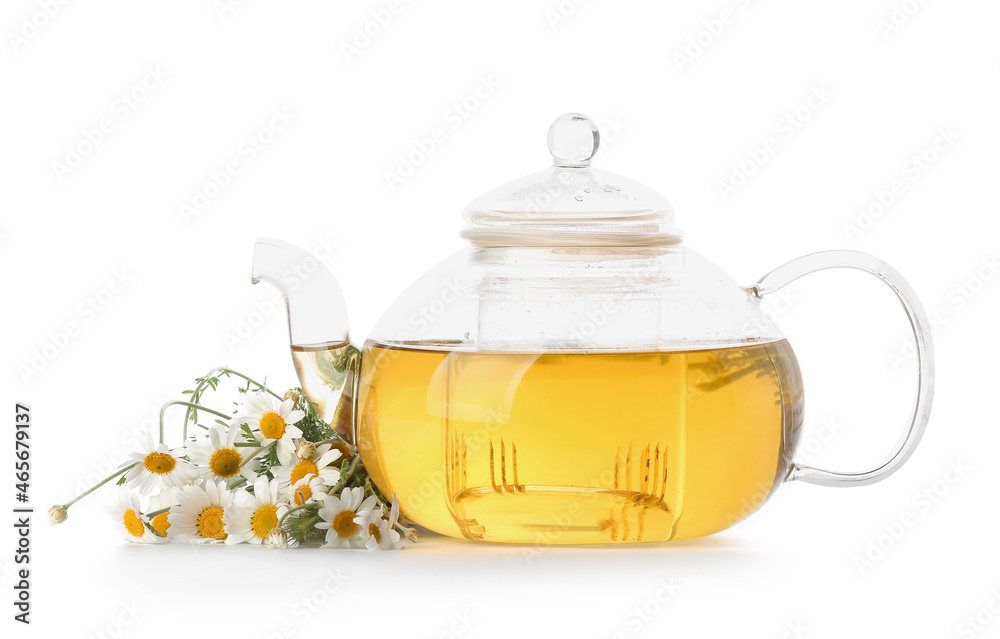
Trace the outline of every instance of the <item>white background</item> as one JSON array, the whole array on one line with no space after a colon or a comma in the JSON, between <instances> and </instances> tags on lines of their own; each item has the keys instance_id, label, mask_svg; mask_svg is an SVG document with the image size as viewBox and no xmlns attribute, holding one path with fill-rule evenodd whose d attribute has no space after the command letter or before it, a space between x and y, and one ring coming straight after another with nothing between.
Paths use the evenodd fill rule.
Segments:
<instances>
[{"instance_id":1,"label":"white background","mask_svg":"<svg viewBox=\"0 0 1000 639\"><path fill-rule=\"evenodd\" d=\"M266 637L288 628L294 635L472 637L523 635L756 637L805 636L1000 636L1000 551L997 544L997 279L982 261L997 258L999 230L996 197L1000 53L996 30L1000 7L987 1L802 3L790 0L684 3L591 1L554 2L404 2L371 42L349 57L342 48L388 3L244 2L220 14L221 1L66 3L48 20L35 0L7 0L0 15L0 223L2 408L11 424L15 399L33 407L35 529L32 536L33 625L28 630L2 613L12 636L97 635ZM654 546L534 549L473 544L434 537L396 553L125 546L101 511L107 490L77 504L64 526L49 528L40 514L130 448L132 436L205 370L224 362L285 387L295 384L280 309L236 346L225 340L270 292L250 285L249 261L255 236L276 236L313 250L326 241L338 246L325 263L341 278L359 341L408 282L461 245L459 212L468 201L494 186L546 166L545 132L552 118L571 110L587 113L606 136L594 164L653 186L671 200L690 244L745 284L792 257L822 249L851 248L879 255L906 276L938 322L937 395L927 435L909 464L883 484L840 490L792 483L747 522L707 539ZM831 272L797 282L779 320L800 357L807 387L809 463L846 470L877 464L895 442L912 399L915 367L897 361L908 326L887 289L861 274ZM394 191L384 178L437 127L446 140ZM770 137L778 147L735 193L724 199L718 186ZM904 190L853 242L844 229L898 179ZM233 159L241 172L189 221L181 211ZM251 162L238 149L268 123L275 108L294 117ZM13 598L12 527L1 524L2 602ZM77 308L103 290L119 270L129 283L93 316ZM79 330L41 368L31 362L71 321ZM913 161L947 129L959 136L918 172ZM484 78L499 85L456 121L452 105L472 96ZM148 69L161 70L134 109L119 100L143 82ZM14 505L10 454L4 451L4 503ZM85 134L106 119L110 130L89 150ZM803 118L788 137L777 121L798 109ZM339 571L346 581L327 596L328 571ZM894 539L885 535L909 514L915 522ZM87 156L66 173L68 146ZM666 604L655 600L665 582L678 590ZM804 107L812 90L829 95L817 108ZM306 616L301 599L327 600ZM964 620L978 614L986 625L977 632Z\"/></svg>"}]
</instances>

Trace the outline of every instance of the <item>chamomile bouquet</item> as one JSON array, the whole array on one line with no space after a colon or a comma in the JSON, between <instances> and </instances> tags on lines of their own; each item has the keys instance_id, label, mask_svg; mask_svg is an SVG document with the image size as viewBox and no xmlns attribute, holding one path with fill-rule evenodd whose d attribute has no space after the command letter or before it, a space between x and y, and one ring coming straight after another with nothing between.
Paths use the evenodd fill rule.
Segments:
<instances>
[{"instance_id":1,"label":"chamomile bouquet","mask_svg":"<svg viewBox=\"0 0 1000 639\"><path fill-rule=\"evenodd\" d=\"M397 498L385 499L373 485L355 448L336 433L321 417L316 405L298 387L280 395L246 375L223 366L198 379L187 399L169 402L161 408L158 441L148 432L128 463L68 503L51 507L48 517L53 524L65 521L70 506L103 485L117 479L117 491L108 509L119 532L128 541L138 543L244 543L274 547L309 546L379 550L400 548L402 536L415 542L418 532L401 524ZM237 380L240 400L231 415L203 404L207 392L217 390L224 379ZM164 442L164 417L171 406L185 407L181 445L172 447ZM210 424L199 423L206 415L215 418Z\"/></svg>"}]
</instances>

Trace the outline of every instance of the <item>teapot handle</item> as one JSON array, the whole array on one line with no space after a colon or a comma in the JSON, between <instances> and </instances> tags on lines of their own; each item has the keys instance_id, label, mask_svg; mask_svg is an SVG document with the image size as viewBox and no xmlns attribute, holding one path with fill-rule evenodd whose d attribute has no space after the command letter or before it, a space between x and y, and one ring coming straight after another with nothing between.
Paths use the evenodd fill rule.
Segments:
<instances>
[{"instance_id":1,"label":"teapot handle","mask_svg":"<svg viewBox=\"0 0 1000 639\"><path fill-rule=\"evenodd\" d=\"M810 254L791 261L773 270L746 291L754 297L761 298L782 288L804 275L832 268L853 268L877 276L893 290L906 312L914 335L918 365L917 393L909 424L896 447L881 465L862 472L838 472L792 463L785 481L797 480L827 486L858 486L870 484L884 479L899 469L913 453L922 436L929 418L934 386L934 359L930 326L925 312L914 291L898 272L879 259L864 253L845 250L834 250Z\"/></svg>"}]
</instances>

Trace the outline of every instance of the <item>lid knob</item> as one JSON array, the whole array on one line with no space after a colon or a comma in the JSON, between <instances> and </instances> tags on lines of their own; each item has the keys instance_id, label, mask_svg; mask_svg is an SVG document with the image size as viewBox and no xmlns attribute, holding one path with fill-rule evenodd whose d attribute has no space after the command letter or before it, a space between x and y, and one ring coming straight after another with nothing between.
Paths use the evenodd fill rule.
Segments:
<instances>
[{"instance_id":1,"label":"lid knob","mask_svg":"<svg viewBox=\"0 0 1000 639\"><path fill-rule=\"evenodd\" d=\"M568 113L557 118L551 125L548 131L547 140L549 149L554 159L553 166L575 168L589 166L591 159L599 148L600 135L597 127L591 119L579 113Z\"/></svg>"}]
</instances>

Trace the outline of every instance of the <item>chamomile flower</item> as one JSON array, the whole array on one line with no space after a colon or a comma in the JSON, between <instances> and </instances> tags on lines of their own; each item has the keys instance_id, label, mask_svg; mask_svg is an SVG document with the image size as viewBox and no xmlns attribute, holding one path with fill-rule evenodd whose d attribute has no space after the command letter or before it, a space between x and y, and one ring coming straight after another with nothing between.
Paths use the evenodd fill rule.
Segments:
<instances>
[{"instance_id":1,"label":"chamomile flower","mask_svg":"<svg viewBox=\"0 0 1000 639\"><path fill-rule=\"evenodd\" d=\"M315 446L311 456L303 458L298 455L297 451L301 446L291 451L279 449L277 454L280 464L271 468L274 478L280 481L283 487L293 486L308 475L316 475L326 486L333 486L340 480L340 472L338 467L332 464L342 457L340 451L327 443Z\"/></svg>"},{"instance_id":2,"label":"chamomile flower","mask_svg":"<svg viewBox=\"0 0 1000 639\"><path fill-rule=\"evenodd\" d=\"M131 452L131 458L138 463L125 475L126 485L144 495L148 495L157 485L166 486L182 486L191 479L191 469L189 463L181 458L179 451L169 449L165 444L161 443L154 444L149 434L143 434L139 452Z\"/></svg>"},{"instance_id":3,"label":"chamomile flower","mask_svg":"<svg viewBox=\"0 0 1000 639\"><path fill-rule=\"evenodd\" d=\"M360 544L360 526L355 520L361 513L372 510L377 500L374 495L363 500L364 488L344 488L340 497L329 495L325 496L323 500L324 507L317 512L323 521L315 525L317 529L326 530L326 542L323 548L348 548Z\"/></svg>"},{"instance_id":4,"label":"chamomile flower","mask_svg":"<svg viewBox=\"0 0 1000 639\"><path fill-rule=\"evenodd\" d=\"M188 450L191 461L207 480L212 481L224 480L229 484L242 477L252 482L256 476L255 470L260 466L257 457L247 462L235 443L239 430L238 426L225 427L217 424L208 429L208 437L188 444Z\"/></svg>"},{"instance_id":5,"label":"chamomile flower","mask_svg":"<svg viewBox=\"0 0 1000 639\"><path fill-rule=\"evenodd\" d=\"M149 543L155 541L155 535L147 526L147 520L144 516L137 496L130 493L125 486L121 486L115 494L113 501L113 505L107 508L107 512L112 516L116 523L119 531L125 540L134 543Z\"/></svg>"},{"instance_id":6,"label":"chamomile flower","mask_svg":"<svg viewBox=\"0 0 1000 639\"><path fill-rule=\"evenodd\" d=\"M302 437L302 431L294 425L305 416L304 412L294 408L295 404L291 399L285 399L276 409L271 398L263 392L248 394L243 405L243 415L235 420L235 424L247 424L262 446L275 441L279 453L286 452L294 454L295 448L293 440Z\"/></svg>"},{"instance_id":7,"label":"chamomile flower","mask_svg":"<svg viewBox=\"0 0 1000 639\"><path fill-rule=\"evenodd\" d=\"M265 475L257 478L253 486L254 490L253 494L245 490L241 490L236 494L234 506L226 511L224 518L228 535L225 543L230 544L245 542L257 545L267 541L272 532L277 529L279 521L288 509L287 500L282 496L279 484L276 480L269 480Z\"/></svg>"},{"instance_id":8,"label":"chamomile flower","mask_svg":"<svg viewBox=\"0 0 1000 639\"><path fill-rule=\"evenodd\" d=\"M224 482L214 483L209 480L198 484L189 484L175 494L180 506L171 510L169 536L172 541L189 541L194 543L224 541L227 536L225 517L226 512L234 506L234 495Z\"/></svg>"},{"instance_id":9,"label":"chamomile flower","mask_svg":"<svg viewBox=\"0 0 1000 639\"><path fill-rule=\"evenodd\" d=\"M370 550L379 550L394 549L399 547L400 534L393 527L385 516L381 506L377 509L362 510L353 520L358 526L360 535L365 547Z\"/></svg>"},{"instance_id":10,"label":"chamomile flower","mask_svg":"<svg viewBox=\"0 0 1000 639\"><path fill-rule=\"evenodd\" d=\"M150 525L158 535L155 540L162 542L166 540L171 523L170 518L171 512L175 510L178 504L176 493L181 489L174 487L165 487L158 493L150 498L149 506L147 512L152 513L165 509L171 509L166 512L160 513L152 517L149 521Z\"/></svg>"},{"instance_id":11,"label":"chamomile flower","mask_svg":"<svg viewBox=\"0 0 1000 639\"><path fill-rule=\"evenodd\" d=\"M321 501L327 493L327 486L317 475L308 475L301 479L292 486L290 491L291 499L297 507L315 501Z\"/></svg>"}]
</instances>

